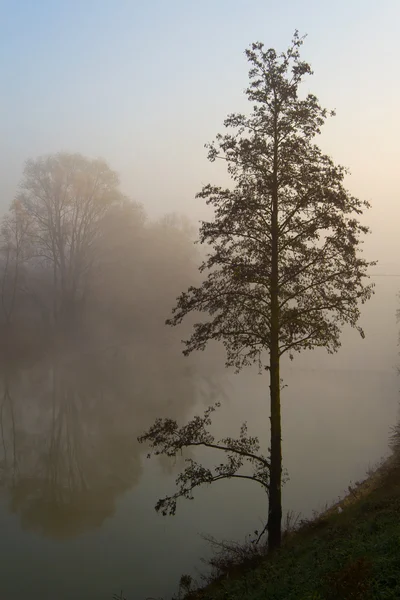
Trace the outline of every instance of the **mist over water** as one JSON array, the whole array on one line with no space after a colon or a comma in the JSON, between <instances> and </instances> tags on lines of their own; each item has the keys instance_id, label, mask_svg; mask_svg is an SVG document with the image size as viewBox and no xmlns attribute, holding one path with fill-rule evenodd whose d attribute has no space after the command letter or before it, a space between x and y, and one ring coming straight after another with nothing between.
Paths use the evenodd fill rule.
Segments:
<instances>
[{"instance_id":1,"label":"mist over water","mask_svg":"<svg viewBox=\"0 0 400 600\"><path fill-rule=\"evenodd\" d=\"M195 491L194 501L179 502L176 516L164 519L153 510L158 499L175 491L175 480L188 453L176 460L147 458L148 449L136 440L159 416L177 419L181 425L217 401L222 401L211 426L217 438L237 435L244 420L251 435L258 435L265 455L269 444L269 376L249 367L236 374L226 367L223 345L212 343L206 350L183 357L181 341L189 336L196 316L173 328L164 325L180 292L199 282L198 266L206 248L193 245L197 229L190 221L172 214L151 221L143 206L122 196L116 174L103 161L91 161L79 155L62 155L29 163L25 182L26 194L18 197L2 221L0 267L0 522L0 589L17 600L29 597L107 599L122 588L127 598L171 597L183 572L197 577L210 550L200 534L240 541L264 527L267 513L267 495L253 482L224 481ZM341 351L331 356L323 350L306 351L282 363L283 464L290 477L283 490L283 509L306 517L336 500L387 453L389 431L398 416L397 340L398 278L382 266L370 273L377 285L375 295L362 309L361 325L367 334L364 341L355 329L343 329ZM220 456L208 448L191 454L207 466L218 464ZM42 198L40 185L52 186L53 204ZM98 178L102 178L104 191L93 204ZM60 188L67 199L60 211Z\"/></svg>"},{"instance_id":2,"label":"mist over water","mask_svg":"<svg viewBox=\"0 0 400 600\"><path fill-rule=\"evenodd\" d=\"M155 501L174 489L174 480L181 465L167 460L146 459L147 450L135 438L158 416L169 416L183 423L219 398L223 405L216 414L213 429L218 436L235 435L244 419L248 422L249 432L259 435L265 449L268 444L268 376L250 368L238 374L224 370L223 354L216 346L199 355L184 359L178 339L166 350L150 337L146 345L137 346L133 340L118 350L103 345L84 353L76 346L38 360L1 362L0 415L0 524L3 534L0 543L2 589L21 600L34 591L34 597L105 599L122 587L127 597L171 596L182 573L196 574L203 569L199 559L211 551L199 534L209 534L218 538L242 540L265 523L267 497L256 484L230 480L196 491L194 500L180 502L176 517L164 518L154 512ZM398 379L395 367L397 335L394 320L396 281L382 279L365 315L366 320L386 301L388 309L363 342L351 331L345 331L342 350L334 357L318 350L301 356L283 366L283 435L284 465L290 477L283 490L284 510L293 510L307 517L345 493L349 484L362 478L386 453L389 430L398 415ZM193 453L208 465L219 459L211 449Z\"/></svg>"},{"instance_id":3,"label":"mist over water","mask_svg":"<svg viewBox=\"0 0 400 600\"><path fill-rule=\"evenodd\" d=\"M143 507L140 488L145 472L157 468L155 495L163 490L164 481L174 469L173 465L160 461L154 466L143 460L147 450L137 442L137 436L159 415L166 414L184 419L199 399L197 387L213 389L214 368L187 364L179 354L161 352L156 343L147 349L151 355L154 367L148 366L148 354L137 355L134 346L116 354L104 349L90 355L81 355L78 348L71 354L53 356L32 365L1 364L0 442L1 520L7 534L2 539L1 555L7 557L1 568L2 587L22 598L33 588L37 597L48 594L55 578L52 593L61 598L76 597L86 589L86 597L109 597L120 576L119 561L124 562L124 552L118 531L128 528L132 536L130 542L141 552L145 550L148 536L146 519L157 520L153 507L156 497L150 492ZM107 567L99 557L103 543L98 536L106 535ZM131 573L132 563L122 579ZM121 504L127 508L121 512Z\"/></svg>"}]
</instances>

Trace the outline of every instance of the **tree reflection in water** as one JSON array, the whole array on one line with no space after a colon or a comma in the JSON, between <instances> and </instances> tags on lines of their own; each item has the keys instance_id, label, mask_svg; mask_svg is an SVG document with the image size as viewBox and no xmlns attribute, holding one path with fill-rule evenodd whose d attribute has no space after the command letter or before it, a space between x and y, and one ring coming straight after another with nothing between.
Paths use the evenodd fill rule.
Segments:
<instances>
[{"instance_id":1,"label":"tree reflection in water","mask_svg":"<svg viewBox=\"0 0 400 600\"><path fill-rule=\"evenodd\" d=\"M53 356L51 360L29 367L5 363L1 365L0 418L0 484L8 496L11 511L19 516L22 527L53 538L68 538L99 527L115 512L116 500L125 492L139 483L144 465L141 455L147 451L137 443L137 436L160 414L182 419L196 402L204 399L204 380L208 391L208 398L219 392L212 381L210 364L205 363L199 367L185 359L163 355L156 357L157 351L152 350L149 364L149 351L142 349L140 353L111 351L83 356ZM171 465L163 460L161 468L171 471Z\"/></svg>"}]
</instances>

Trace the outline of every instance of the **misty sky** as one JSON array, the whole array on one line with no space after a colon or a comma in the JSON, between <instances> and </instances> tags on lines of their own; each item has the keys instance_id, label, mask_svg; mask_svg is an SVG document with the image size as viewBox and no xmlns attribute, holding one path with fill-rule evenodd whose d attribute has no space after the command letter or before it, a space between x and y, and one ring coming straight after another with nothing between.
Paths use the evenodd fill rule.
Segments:
<instances>
[{"instance_id":1,"label":"misty sky","mask_svg":"<svg viewBox=\"0 0 400 600\"><path fill-rule=\"evenodd\" d=\"M302 56L310 61L316 74L305 83L305 90L318 94L324 106L337 109L337 117L328 123L320 140L322 147L351 170L350 190L374 204L367 219L374 231L365 248L369 258L382 259L381 272L400 273L399 242L400 219L398 178L400 119L400 89L398 59L399 0L338 0L334 3L317 0L274 2L266 0L139 1L131 0L0 0L0 69L2 93L0 99L0 147L1 157L0 208L5 209L14 195L25 158L62 150L103 157L120 173L124 192L143 203L152 217L168 211L182 211L197 219L205 214L203 202L193 198L204 182L225 180L221 167L207 163L204 143L213 139L227 113L248 108L243 92L247 82L248 67L243 51L251 42L259 40L280 50L286 49L295 29L308 34Z\"/></svg>"}]
</instances>

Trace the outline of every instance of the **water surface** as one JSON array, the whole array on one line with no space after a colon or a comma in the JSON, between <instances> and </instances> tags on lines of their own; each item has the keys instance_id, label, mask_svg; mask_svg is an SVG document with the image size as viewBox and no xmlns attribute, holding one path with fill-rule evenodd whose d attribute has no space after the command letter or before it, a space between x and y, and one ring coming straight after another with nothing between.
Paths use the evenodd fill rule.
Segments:
<instances>
[{"instance_id":1,"label":"water surface","mask_svg":"<svg viewBox=\"0 0 400 600\"><path fill-rule=\"evenodd\" d=\"M171 596L182 572L196 576L209 549L199 534L210 534L218 538L242 540L265 523L266 499L264 492L250 482L226 481L198 491L194 501L180 503L176 517L166 519L156 514L153 507L159 497L173 490L178 464L146 459L146 450L135 439L158 416L171 416L183 422L217 399L224 401L213 426L217 435L235 434L243 420L268 446L268 377L250 369L238 375L225 371L220 355L211 352L188 361L155 345L138 349L133 346L119 351L99 348L83 355L77 347L29 364L1 364L0 377L1 428L0 433L0 575L1 597L21 600L26 598L108 600L122 588L128 600ZM346 332L342 351L333 358L322 352L309 353L284 366L283 415L284 462L291 478L284 488L284 508L308 516L346 492L348 484L357 480L386 453L389 429L397 417L398 390L394 284L383 283L365 313L370 335L363 342L352 332ZM210 464L219 458L205 450L195 455Z\"/></svg>"}]
</instances>

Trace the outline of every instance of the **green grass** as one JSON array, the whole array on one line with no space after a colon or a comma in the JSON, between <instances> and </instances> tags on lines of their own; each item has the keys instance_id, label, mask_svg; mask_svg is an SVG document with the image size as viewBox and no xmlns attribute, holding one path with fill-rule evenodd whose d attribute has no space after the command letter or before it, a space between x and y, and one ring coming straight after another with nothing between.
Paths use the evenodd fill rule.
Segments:
<instances>
[{"instance_id":1,"label":"green grass","mask_svg":"<svg viewBox=\"0 0 400 600\"><path fill-rule=\"evenodd\" d=\"M336 505L313 521L302 525L298 530L287 537L281 549L269 557L257 557L252 565L236 566L234 570L225 572L220 578L203 589L187 595L189 599L204 600L394 600L400 600L400 464L392 458L353 491L340 504L344 510L339 514Z\"/></svg>"}]
</instances>

